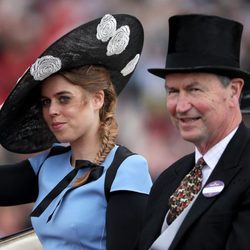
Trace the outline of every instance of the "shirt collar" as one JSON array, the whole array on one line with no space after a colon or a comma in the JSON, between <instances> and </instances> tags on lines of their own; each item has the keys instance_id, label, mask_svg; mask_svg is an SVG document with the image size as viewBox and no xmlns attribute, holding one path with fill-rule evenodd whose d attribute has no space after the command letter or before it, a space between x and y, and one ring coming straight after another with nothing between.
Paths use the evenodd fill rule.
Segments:
<instances>
[{"instance_id":1,"label":"shirt collar","mask_svg":"<svg viewBox=\"0 0 250 250\"><path fill-rule=\"evenodd\" d=\"M210 149L203 155L199 152L197 148L195 146L195 162L197 162L199 158L203 157L203 158L208 166L209 168L214 169L224 151L230 141L236 132L238 128L237 126L233 131L232 131L224 138L215 145Z\"/></svg>"}]
</instances>

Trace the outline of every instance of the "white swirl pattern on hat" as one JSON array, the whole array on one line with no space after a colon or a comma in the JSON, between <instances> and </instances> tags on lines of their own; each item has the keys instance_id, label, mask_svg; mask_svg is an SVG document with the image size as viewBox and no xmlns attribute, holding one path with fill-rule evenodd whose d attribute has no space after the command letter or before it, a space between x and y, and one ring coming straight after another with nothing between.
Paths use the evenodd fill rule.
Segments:
<instances>
[{"instance_id":1,"label":"white swirl pattern on hat","mask_svg":"<svg viewBox=\"0 0 250 250\"><path fill-rule=\"evenodd\" d=\"M97 39L102 41L103 42L107 42L110 38L110 40L107 46L107 50L106 55L109 56L121 54L126 48L129 42L130 30L129 26L128 25L122 26L118 29L116 31L117 22L115 18L111 15L110 14L106 14L101 20L99 24L97 26L97 31L96 35Z\"/></svg>"},{"instance_id":2,"label":"white swirl pattern on hat","mask_svg":"<svg viewBox=\"0 0 250 250\"><path fill-rule=\"evenodd\" d=\"M97 31L96 35L97 39L103 41L101 42L106 42L115 34L117 25L116 19L111 15L110 14L106 14L101 20L97 27Z\"/></svg>"},{"instance_id":3,"label":"white swirl pattern on hat","mask_svg":"<svg viewBox=\"0 0 250 250\"><path fill-rule=\"evenodd\" d=\"M44 80L52 74L55 73L60 70L62 65L61 60L60 58L54 57L50 55L47 55L37 59L35 63L33 64L32 65L30 69L30 73L34 78L35 80L40 81Z\"/></svg>"},{"instance_id":4,"label":"white swirl pattern on hat","mask_svg":"<svg viewBox=\"0 0 250 250\"><path fill-rule=\"evenodd\" d=\"M126 48L129 42L130 36L130 29L128 25L121 26L120 28L116 30L117 22L115 18L111 15L110 14L106 14L101 20L97 27L97 31L96 35L97 39L102 41L103 42L107 42L110 38L110 41L108 42L106 55L108 56L117 55L121 54ZM123 76L125 76L131 73L135 68L136 64L137 64L140 57L140 54L138 54L120 71Z\"/></svg>"},{"instance_id":5,"label":"white swirl pattern on hat","mask_svg":"<svg viewBox=\"0 0 250 250\"><path fill-rule=\"evenodd\" d=\"M131 73L135 68L135 67L137 64L139 60L140 56L140 54L138 54L121 70L122 75L125 76Z\"/></svg>"},{"instance_id":6,"label":"white swirl pattern on hat","mask_svg":"<svg viewBox=\"0 0 250 250\"><path fill-rule=\"evenodd\" d=\"M124 51L127 46L129 42L130 29L129 26L126 25L119 28L109 42L107 46L107 56L116 55L120 54Z\"/></svg>"}]
</instances>

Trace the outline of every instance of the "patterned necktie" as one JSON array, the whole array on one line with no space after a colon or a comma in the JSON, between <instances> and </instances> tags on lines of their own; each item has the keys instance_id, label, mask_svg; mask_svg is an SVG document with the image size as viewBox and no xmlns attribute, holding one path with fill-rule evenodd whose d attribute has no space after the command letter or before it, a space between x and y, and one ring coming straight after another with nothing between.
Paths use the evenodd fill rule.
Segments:
<instances>
[{"instance_id":1,"label":"patterned necktie","mask_svg":"<svg viewBox=\"0 0 250 250\"><path fill-rule=\"evenodd\" d=\"M170 207L169 212L167 218L167 223L170 225L174 220L188 205L193 199L198 192L200 191L202 184L202 169L206 164L203 158L200 158L196 164L193 168L184 178L180 184L180 185L176 190L171 196L169 200L169 205Z\"/></svg>"}]
</instances>

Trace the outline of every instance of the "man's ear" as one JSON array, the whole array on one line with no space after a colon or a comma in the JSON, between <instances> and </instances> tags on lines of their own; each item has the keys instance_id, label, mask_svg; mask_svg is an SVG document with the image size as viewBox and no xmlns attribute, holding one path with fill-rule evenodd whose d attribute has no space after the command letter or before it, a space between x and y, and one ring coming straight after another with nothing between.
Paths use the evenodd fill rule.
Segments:
<instances>
[{"instance_id":1,"label":"man's ear","mask_svg":"<svg viewBox=\"0 0 250 250\"><path fill-rule=\"evenodd\" d=\"M93 104L94 108L99 109L101 109L104 103L104 91L102 90L100 90L94 93L93 94Z\"/></svg>"},{"instance_id":2,"label":"man's ear","mask_svg":"<svg viewBox=\"0 0 250 250\"><path fill-rule=\"evenodd\" d=\"M241 94L244 84L244 80L240 78L233 78L231 81L231 96L232 98L236 98L237 101L239 101Z\"/></svg>"}]
</instances>

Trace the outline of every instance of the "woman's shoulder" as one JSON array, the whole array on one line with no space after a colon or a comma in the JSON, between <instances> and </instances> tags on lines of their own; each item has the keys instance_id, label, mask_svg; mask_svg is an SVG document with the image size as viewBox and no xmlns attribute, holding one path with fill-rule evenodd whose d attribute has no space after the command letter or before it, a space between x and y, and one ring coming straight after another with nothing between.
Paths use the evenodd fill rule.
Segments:
<instances>
[{"instance_id":1,"label":"woman's shoulder","mask_svg":"<svg viewBox=\"0 0 250 250\"><path fill-rule=\"evenodd\" d=\"M122 161L118 169L116 176L112 185L111 191L125 190L148 194L152 185L152 180L149 171L149 169L147 161L144 156L141 155L136 153L132 152L129 150L132 153L129 153L127 157Z\"/></svg>"},{"instance_id":2,"label":"woman's shoulder","mask_svg":"<svg viewBox=\"0 0 250 250\"><path fill-rule=\"evenodd\" d=\"M54 144L53 144L51 148L42 152L40 152L34 155L29 158L28 159L34 170L37 172L42 164L49 158L55 156L59 156L69 151L70 149L71 148L67 145L56 143Z\"/></svg>"},{"instance_id":3,"label":"woman's shoulder","mask_svg":"<svg viewBox=\"0 0 250 250\"><path fill-rule=\"evenodd\" d=\"M116 145L114 148L115 152L114 155L114 159L117 157L121 157L125 160L121 163L124 164L131 164L148 165L148 163L145 157L141 154L133 151L126 147L122 145Z\"/></svg>"}]
</instances>

